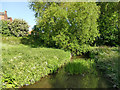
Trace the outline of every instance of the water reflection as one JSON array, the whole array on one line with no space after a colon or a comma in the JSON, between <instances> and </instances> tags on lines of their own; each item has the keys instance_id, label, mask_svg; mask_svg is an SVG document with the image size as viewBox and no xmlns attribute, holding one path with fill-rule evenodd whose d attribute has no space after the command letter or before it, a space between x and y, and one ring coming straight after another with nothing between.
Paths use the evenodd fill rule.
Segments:
<instances>
[{"instance_id":1,"label":"water reflection","mask_svg":"<svg viewBox=\"0 0 120 90\"><path fill-rule=\"evenodd\" d=\"M81 75L71 75L67 73L66 73L64 68L62 68L58 70L58 72L52 75L46 76L48 77L43 78L39 81L32 85L22 87L25 88L109 88L111 86L110 83L108 83L103 77L102 78L100 74L87 74L83 75L85 74Z\"/></svg>"}]
</instances>

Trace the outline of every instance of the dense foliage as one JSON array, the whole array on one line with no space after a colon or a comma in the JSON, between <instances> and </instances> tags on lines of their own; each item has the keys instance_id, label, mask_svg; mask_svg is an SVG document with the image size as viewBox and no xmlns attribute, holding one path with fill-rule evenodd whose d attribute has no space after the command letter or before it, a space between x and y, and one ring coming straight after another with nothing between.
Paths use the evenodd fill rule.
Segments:
<instances>
[{"instance_id":1,"label":"dense foliage","mask_svg":"<svg viewBox=\"0 0 120 90\"><path fill-rule=\"evenodd\" d=\"M120 45L118 36L120 33L119 31L118 20L119 11L118 6L119 8L118 2L99 2L98 4L100 7L100 12L101 10L100 16L98 20L99 28L98 28L101 35L100 36L97 41L97 44L100 45L104 45L113 46Z\"/></svg>"},{"instance_id":2,"label":"dense foliage","mask_svg":"<svg viewBox=\"0 0 120 90\"><path fill-rule=\"evenodd\" d=\"M62 48L62 49L71 51L74 54L80 55L82 53L88 52L90 44L95 40L95 37L99 36L97 28L97 21L99 10L99 9L96 4L97 3L92 3L82 2L78 3L74 2L70 3L62 3L49 2L45 3L41 2L33 2L30 4L32 9L35 11L37 20L37 26L36 24L37 30L34 30L39 33L35 35L38 37L39 35L39 42L44 43L44 46L54 47L58 48Z\"/></svg>"},{"instance_id":3,"label":"dense foliage","mask_svg":"<svg viewBox=\"0 0 120 90\"><path fill-rule=\"evenodd\" d=\"M11 34L10 30L8 26L10 26L7 24L11 23L9 21L1 20L0 23L1 27L0 25L0 34L4 35L5 36L10 36Z\"/></svg>"},{"instance_id":4,"label":"dense foliage","mask_svg":"<svg viewBox=\"0 0 120 90\"><path fill-rule=\"evenodd\" d=\"M0 30L1 28L0 33L4 36L11 36L20 37L24 36L28 34L29 28L28 30L29 27L26 21L19 19L14 19L12 22L4 20L2 20L0 21L1 25L1 26Z\"/></svg>"},{"instance_id":5,"label":"dense foliage","mask_svg":"<svg viewBox=\"0 0 120 90\"><path fill-rule=\"evenodd\" d=\"M103 74L106 78L108 78L109 81L113 83L113 87L115 87L119 88L120 86L120 79L119 81L120 75L119 71L120 67L120 64L119 66L120 62L119 60L120 56L120 50L116 47L110 47L112 48L108 47L96 47L95 49L95 46L92 50L91 48L90 57L91 58L95 59L96 65L98 68Z\"/></svg>"},{"instance_id":6,"label":"dense foliage","mask_svg":"<svg viewBox=\"0 0 120 90\"><path fill-rule=\"evenodd\" d=\"M18 37L25 36L27 33L28 35L29 28L28 30L29 27L26 21L19 19L14 19L10 24L9 26L10 30L13 35L14 36Z\"/></svg>"},{"instance_id":7,"label":"dense foliage","mask_svg":"<svg viewBox=\"0 0 120 90\"><path fill-rule=\"evenodd\" d=\"M54 72L55 71L60 67L66 63L70 60L70 56L71 56L69 52L66 52L62 50L47 48L31 48L24 45L12 45L9 43L3 43L2 52L2 65L1 65L3 73L2 71L1 73L2 77L2 88L20 87L21 86L28 84L32 84L36 81L40 80L40 78L44 77L44 76ZM6 40L5 38L4 40Z\"/></svg>"}]
</instances>

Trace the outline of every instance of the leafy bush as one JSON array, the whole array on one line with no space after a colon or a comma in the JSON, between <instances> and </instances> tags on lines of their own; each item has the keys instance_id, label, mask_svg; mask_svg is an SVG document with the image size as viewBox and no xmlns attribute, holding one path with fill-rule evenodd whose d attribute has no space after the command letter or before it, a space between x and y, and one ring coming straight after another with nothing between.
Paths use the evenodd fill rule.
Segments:
<instances>
[{"instance_id":1,"label":"leafy bush","mask_svg":"<svg viewBox=\"0 0 120 90\"><path fill-rule=\"evenodd\" d=\"M1 23L0 32L3 36L12 36L19 37L26 36L28 34L28 30L29 26L28 26L27 22L23 21L25 20L18 19L14 19L12 22L4 20L1 20L0 23Z\"/></svg>"},{"instance_id":2,"label":"leafy bush","mask_svg":"<svg viewBox=\"0 0 120 90\"><path fill-rule=\"evenodd\" d=\"M10 36L11 34L9 27L8 27L10 22L9 21L1 20L0 23L1 27L0 25L0 34L2 34L4 36Z\"/></svg>"},{"instance_id":3,"label":"leafy bush","mask_svg":"<svg viewBox=\"0 0 120 90\"><path fill-rule=\"evenodd\" d=\"M61 3L49 2L45 3L41 2L33 2L30 4L32 9L36 12L37 23L36 28L34 31L38 32L38 35L35 35L40 38L39 42L44 43L44 46L60 48L66 50L70 51L74 54L79 55L88 51L91 43L95 40L95 37L99 36L97 28L97 20L99 11L99 7L97 7L96 3L79 2L75 3L76 2L69 3L64 2L66 3L59 2Z\"/></svg>"},{"instance_id":4,"label":"leafy bush","mask_svg":"<svg viewBox=\"0 0 120 90\"><path fill-rule=\"evenodd\" d=\"M101 35L100 36L97 41L98 46L99 45L103 45L114 46L120 45L119 40L119 38L118 38L120 31L119 33L118 17L119 13L118 15L119 12L118 9L119 11L118 7L119 5L118 4L120 3L116 2L100 2L97 4L101 7L100 10L101 11L100 16L98 20L99 27L98 28Z\"/></svg>"},{"instance_id":5,"label":"leafy bush","mask_svg":"<svg viewBox=\"0 0 120 90\"><path fill-rule=\"evenodd\" d=\"M109 78L109 81L113 83L113 87L120 87L120 79L119 81L120 74L117 72L119 72L118 69L119 71L118 67L119 69L120 67L119 63L118 65L119 61L119 57L120 51L119 52L118 47L110 47L112 48L108 47L96 47L98 48L93 48L90 53L91 53L90 56L91 58L95 59L96 65L103 73L105 77Z\"/></svg>"},{"instance_id":6,"label":"leafy bush","mask_svg":"<svg viewBox=\"0 0 120 90\"><path fill-rule=\"evenodd\" d=\"M14 19L10 24L9 26L10 30L13 35L14 36L19 37L27 35L29 30L28 29L29 27L26 21L19 19Z\"/></svg>"},{"instance_id":7,"label":"leafy bush","mask_svg":"<svg viewBox=\"0 0 120 90\"><path fill-rule=\"evenodd\" d=\"M3 73L1 73L2 75L2 88L20 87L21 86L28 84L32 84L36 81L40 80L40 78L44 77L44 76L54 72L62 65L70 60L70 53L62 50L47 48L32 48L22 45L11 45L6 44L6 46L3 42L2 53L2 65L1 65Z\"/></svg>"}]
</instances>

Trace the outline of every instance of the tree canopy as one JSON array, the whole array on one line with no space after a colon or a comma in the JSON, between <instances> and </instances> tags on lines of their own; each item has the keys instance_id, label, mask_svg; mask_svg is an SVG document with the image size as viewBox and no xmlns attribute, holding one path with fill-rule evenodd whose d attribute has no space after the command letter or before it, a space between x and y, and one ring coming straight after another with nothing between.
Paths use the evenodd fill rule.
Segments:
<instances>
[{"instance_id":1,"label":"tree canopy","mask_svg":"<svg viewBox=\"0 0 120 90\"><path fill-rule=\"evenodd\" d=\"M99 36L99 33L97 29L97 21L99 14L99 7L93 2L72 2L73 3L65 2L57 2L59 3L53 2L31 2L30 4L30 8L34 10L32 11L35 11L36 20L37 22L36 27L39 28L35 31L39 32L39 36L41 44L42 43L44 43L44 46L54 47L61 48L65 50L69 50L74 54L80 55L78 54L80 54L88 51L91 43L94 41L97 36Z\"/></svg>"},{"instance_id":2,"label":"tree canopy","mask_svg":"<svg viewBox=\"0 0 120 90\"><path fill-rule=\"evenodd\" d=\"M119 32L118 19L119 13L118 4L120 3L116 2L99 2L98 4L100 7L100 12L101 10L100 16L98 20L99 28L98 28L100 32L101 35L100 36L98 39L97 43L100 45L107 45L112 46L116 45L115 46L119 44L119 39L118 41L119 37L118 39Z\"/></svg>"}]
</instances>

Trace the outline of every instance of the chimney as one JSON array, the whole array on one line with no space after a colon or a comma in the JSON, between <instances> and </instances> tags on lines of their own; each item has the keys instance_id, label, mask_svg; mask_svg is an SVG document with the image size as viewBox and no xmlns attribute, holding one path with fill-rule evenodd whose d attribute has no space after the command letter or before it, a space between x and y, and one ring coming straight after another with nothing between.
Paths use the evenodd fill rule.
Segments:
<instances>
[{"instance_id":1,"label":"chimney","mask_svg":"<svg viewBox=\"0 0 120 90\"><path fill-rule=\"evenodd\" d=\"M7 11L5 11L5 14L7 14Z\"/></svg>"},{"instance_id":2,"label":"chimney","mask_svg":"<svg viewBox=\"0 0 120 90\"><path fill-rule=\"evenodd\" d=\"M4 20L7 20L8 19L7 15L7 11L4 11L5 15L4 13Z\"/></svg>"}]
</instances>

